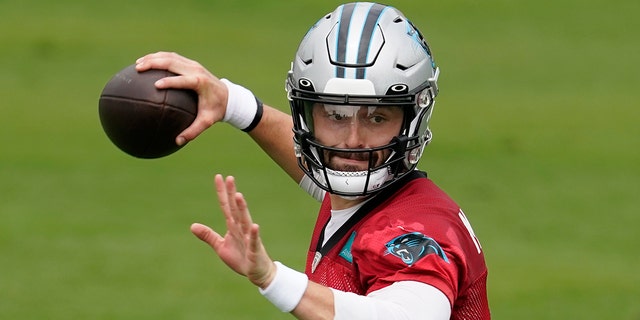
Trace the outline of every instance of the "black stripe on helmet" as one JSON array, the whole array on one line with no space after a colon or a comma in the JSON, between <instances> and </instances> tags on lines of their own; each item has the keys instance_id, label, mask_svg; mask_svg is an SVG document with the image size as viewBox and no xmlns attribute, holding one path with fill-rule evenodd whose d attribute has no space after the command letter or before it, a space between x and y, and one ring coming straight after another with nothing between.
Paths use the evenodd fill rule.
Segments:
<instances>
[{"instance_id":1,"label":"black stripe on helmet","mask_svg":"<svg viewBox=\"0 0 640 320\"><path fill-rule=\"evenodd\" d=\"M344 4L339 24L339 29L338 33L337 46L336 61L339 63L346 63L346 53L349 28L351 20L356 4L354 3ZM345 67L338 66L336 70L336 77L341 78L345 78Z\"/></svg>"},{"instance_id":2,"label":"black stripe on helmet","mask_svg":"<svg viewBox=\"0 0 640 320\"><path fill-rule=\"evenodd\" d=\"M360 65L366 64L369 51L371 43L375 28L382 13L387 7L387 6L379 4L374 4L370 9L366 18L361 37L359 47L357 60L357 64ZM365 75L365 68L358 68L356 72L356 79L364 79Z\"/></svg>"}]
</instances>

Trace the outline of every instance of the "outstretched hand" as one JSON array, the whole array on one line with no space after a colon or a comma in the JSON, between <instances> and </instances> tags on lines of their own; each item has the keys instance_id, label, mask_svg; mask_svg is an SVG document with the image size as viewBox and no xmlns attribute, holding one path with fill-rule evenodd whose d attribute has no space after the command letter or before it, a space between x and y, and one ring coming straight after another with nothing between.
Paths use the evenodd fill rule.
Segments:
<instances>
[{"instance_id":1,"label":"outstretched hand","mask_svg":"<svg viewBox=\"0 0 640 320\"><path fill-rule=\"evenodd\" d=\"M230 176L225 179L219 174L215 176L215 184L220 206L225 216L227 231L224 237L209 227L195 222L190 228L193 234L213 248L222 261L234 271L246 277L254 284L264 289L269 285L276 273L276 266L268 255L261 241L259 234L259 226L253 223L245 200L242 194L237 192L234 178Z\"/></svg>"},{"instance_id":2,"label":"outstretched hand","mask_svg":"<svg viewBox=\"0 0 640 320\"><path fill-rule=\"evenodd\" d=\"M136 70L142 72L151 69L167 70L174 73L178 74L178 76L164 78L157 81L155 85L159 89L167 89L169 88L194 90L198 95L198 112L196 118L192 124L176 137L176 145L182 145L194 139L208 128L217 122L222 120L225 114L228 96L228 91L226 86L222 82L199 63L174 53L166 52L158 52L143 56L136 61Z\"/></svg>"}]
</instances>

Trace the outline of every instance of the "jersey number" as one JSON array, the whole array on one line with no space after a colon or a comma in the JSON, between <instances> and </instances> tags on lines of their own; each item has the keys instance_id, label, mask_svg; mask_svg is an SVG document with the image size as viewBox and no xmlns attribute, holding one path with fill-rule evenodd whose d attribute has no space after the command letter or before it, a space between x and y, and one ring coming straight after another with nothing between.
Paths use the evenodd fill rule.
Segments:
<instances>
[{"instance_id":1,"label":"jersey number","mask_svg":"<svg viewBox=\"0 0 640 320\"><path fill-rule=\"evenodd\" d=\"M465 226L471 237L474 243L478 253L479 255L481 252L481 248L482 248L478 239L475 234L469 221L463 212L460 208L459 215L459 216Z\"/></svg>"}]
</instances>

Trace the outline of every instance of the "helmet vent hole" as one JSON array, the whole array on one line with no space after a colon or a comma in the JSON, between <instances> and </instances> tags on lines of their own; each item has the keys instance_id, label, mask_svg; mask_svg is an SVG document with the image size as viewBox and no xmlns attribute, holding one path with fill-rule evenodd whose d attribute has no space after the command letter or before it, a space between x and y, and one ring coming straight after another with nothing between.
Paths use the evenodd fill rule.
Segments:
<instances>
[{"instance_id":1,"label":"helmet vent hole","mask_svg":"<svg viewBox=\"0 0 640 320\"><path fill-rule=\"evenodd\" d=\"M393 22L395 23L399 23L404 21L401 17L397 17Z\"/></svg>"},{"instance_id":2,"label":"helmet vent hole","mask_svg":"<svg viewBox=\"0 0 640 320\"><path fill-rule=\"evenodd\" d=\"M404 71L408 69L408 67L400 64L396 64L396 68L400 69L400 70Z\"/></svg>"}]
</instances>

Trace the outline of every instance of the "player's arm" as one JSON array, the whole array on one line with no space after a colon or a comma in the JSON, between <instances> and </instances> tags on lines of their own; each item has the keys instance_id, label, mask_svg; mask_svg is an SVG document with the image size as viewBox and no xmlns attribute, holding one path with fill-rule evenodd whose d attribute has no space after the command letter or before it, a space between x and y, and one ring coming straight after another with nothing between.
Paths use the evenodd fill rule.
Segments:
<instances>
[{"instance_id":1,"label":"player's arm","mask_svg":"<svg viewBox=\"0 0 640 320\"><path fill-rule=\"evenodd\" d=\"M290 115L264 104L262 118L255 128L248 133L251 137L295 182L299 183L302 179L304 174L298 165L293 146L293 123Z\"/></svg>"},{"instance_id":2,"label":"player's arm","mask_svg":"<svg viewBox=\"0 0 640 320\"><path fill-rule=\"evenodd\" d=\"M277 273L272 283L265 289L260 290L272 303L282 311L292 313L296 318L306 320L324 319L345 320L365 320L374 319L397 320L446 320L450 318L451 312L451 306L445 294L436 288L425 283L410 281L397 282L382 289L373 292L366 296L332 289L313 282L308 281L301 297L296 296L300 285L295 282L302 280L302 275L280 264L276 267L281 276Z\"/></svg>"},{"instance_id":3,"label":"player's arm","mask_svg":"<svg viewBox=\"0 0 640 320\"><path fill-rule=\"evenodd\" d=\"M449 301L441 291L424 283L409 281L398 282L364 296L334 290L308 280L305 274L289 268L278 262L274 262L268 255L259 235L259 226L253 222L244 197L237 191L234 177L224 178L218 174L215 179L216 189L220 205L226 220L227 232L223 235L202 224L193 224L191 230L198 238L207 243L232 270L246 277L252 283L258 287L260 292L279 309L284 312L290 312L299 319L348 319L352 320L365 319L448 319L450 312Z\"/></svg>"},{"instance_id":4,"label":"player's arm","mask_svg":"<svg viewBox=\"0 0 640 320\"><path fill-rule=\"evenodd\" d=\"M307 280L306 288L301 297L296 295L304 279L303 275L278 263L276 275L272 281L266 289L262 288L260 292L282 311L290 311L297 319L329 319L344 320L375 319L398 320L426 319L431 320L445 320L450 318L451 306L445 294L433 286L421 282L411 281L398 282L379 290L373 292L366 296L335 290Z\"/></svg>"},{"instance_id":5,"label":"player's arm","mask_svg":"<svg viewBox=\"0 0 640 320\"><path fill-rule=\"evenodd\" d=\"M304 175L297 165L297 161L293 149L293 126L291 116L275 108L260 104L250 91L225 79L220 80L199 63L195 61L170 52L159 52L146 55L136 61L136 69L141 72L150 69L162 69L172 71L180 76L163 78L155 84L160 89L171 88L188 89L196 91L198 95L198 114L193 124L176 137L176 143L182 145L194 139L215 123L224 121L250 134L254 141L298 184Z\"/></svg>"}]
</instances>

